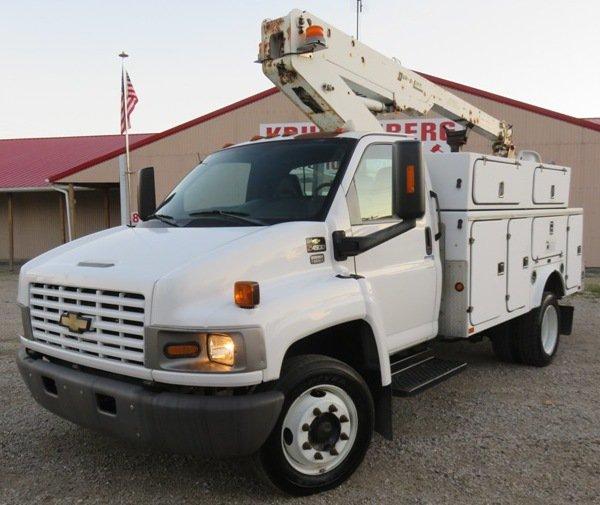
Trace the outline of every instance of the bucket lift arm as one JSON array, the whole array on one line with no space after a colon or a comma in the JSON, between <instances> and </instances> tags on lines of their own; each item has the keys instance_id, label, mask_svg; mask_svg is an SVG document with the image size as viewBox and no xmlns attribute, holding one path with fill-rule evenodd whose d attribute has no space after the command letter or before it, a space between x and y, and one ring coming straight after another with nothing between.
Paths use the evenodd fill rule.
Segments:
<instances>
[{"instance_id":1,"label":"bucket lift arm","mask_svg":"<svg viewBox=\"0 0 600 505\"><path fill-rule=\"evenodd\" d=\"M433 111L483 135L493 142L493 153L502 156L513 156L512 131L508 124L493 117L400 64L397 60L389 58L372 49L306 11L292 10L287 16L262 22L262 36L259 48L259 61L266 76L313 122L324 131L334 131L341 128L371 131L382 130L376 114L390 112L398 112L421 116ZM466 141L466 136L459 134L459 138L453 137L454 149Z\"/></svg>"}]
</instances>

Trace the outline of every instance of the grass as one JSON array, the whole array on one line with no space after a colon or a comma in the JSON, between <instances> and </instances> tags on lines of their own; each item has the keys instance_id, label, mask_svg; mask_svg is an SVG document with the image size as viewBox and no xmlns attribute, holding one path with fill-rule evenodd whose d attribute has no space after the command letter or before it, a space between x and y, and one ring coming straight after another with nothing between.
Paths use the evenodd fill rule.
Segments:
<instances>
[{"instance_id":1,"label":"grass","mask_svg":"<svg viewBox=\"0 0 600 505\"><path fill-rule=\"evenodd\" d=\"M587 281L584 293L585 293L595 298L600 298L600 283L593 283L589 281Z\"/></svg>"}]
</instances>

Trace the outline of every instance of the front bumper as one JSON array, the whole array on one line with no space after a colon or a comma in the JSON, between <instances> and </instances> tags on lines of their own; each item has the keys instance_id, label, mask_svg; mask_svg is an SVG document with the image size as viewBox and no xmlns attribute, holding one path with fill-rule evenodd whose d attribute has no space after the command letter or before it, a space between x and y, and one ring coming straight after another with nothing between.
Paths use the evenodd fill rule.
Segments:
<instances>
[{"instance_id":1,"label":"front bumper","mask_svg":"<svg viewBox=\"0 0 600 505\"><path fill-rule=\"evenodd\" d=\"M71 368L29 356L24 349L19 349L17 363L21 374L36 401L51 412L80 425L159 449L208 457L225 457L249 455L258 450L272 431L281 410L284 398L281 392L273 391L237 396L210 396L172 392L152 392L140 384L122 381Z\"/></svg>"}]
</instances>

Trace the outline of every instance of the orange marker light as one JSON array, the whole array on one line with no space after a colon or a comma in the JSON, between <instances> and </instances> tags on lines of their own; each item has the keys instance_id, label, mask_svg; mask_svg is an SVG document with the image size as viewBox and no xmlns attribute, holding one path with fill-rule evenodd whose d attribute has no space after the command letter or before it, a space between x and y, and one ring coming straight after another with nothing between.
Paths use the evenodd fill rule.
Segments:
<instances>
[{"instance_id":1,"label":"orange marker light","mask_svg":"<svg viewBox=\"0 0 600 505\"><path fill-rule=\"evenodd\" d=\"M197 357L200 353L200 345L196 342L185 342L187 343L175 344L169 344L165 345L164 349L164 353L166 357L171 359L178 358L186 358Z\"/></svg>"},{"instance_id":2,"label":"orange marker light","mask_svg":"<svg viewBox=\"0 0 600 505\"><path fill-rule=\"evenodd\" d=\"M324 29L322 26L316 25L311 25L306 28L305 33L307 39L310 38L319 38L323 39L324 37Z\"/></svg>"},{"instance_id":3,"label":"orange marker light","mask_svg":"<svg viewBox=\"0 0 600 505\"><path fill-rule=\"evenodd\" d=\"M406 193L409 194L414 194L415 192L415 166L413 165L407 165L406 170Z\"/></svg>"},{"instance_id":4,"label":"orange marker light","mask_svg":"<svg viewBox=\"0 0 600 505\"><path fill-rule=\"evenodd\" d=\"M464 284L461 282L457 282L454 287L457 292L462 292L464 289Z\"/></svg>"},{"instance_id":5,"label":"orange marker light","mask_svg":"<svg viewBox=\"0 0 600 505\"><path fill-rule=\"evenodd\" d=\"M237 306L244 308L253 308L260 303L260 294L259 285L257 282L249 281L239 281L234 283L234 300Z\"/></svg>"}]
</instances>

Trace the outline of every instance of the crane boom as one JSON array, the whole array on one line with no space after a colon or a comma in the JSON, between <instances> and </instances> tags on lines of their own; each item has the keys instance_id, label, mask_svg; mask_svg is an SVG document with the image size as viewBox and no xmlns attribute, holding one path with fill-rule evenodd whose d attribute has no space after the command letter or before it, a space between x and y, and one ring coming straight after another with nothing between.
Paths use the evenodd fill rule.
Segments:
<instances>
[{"instance_id":1,"label":"crane boom","mask_svg":"<svg viewBox=\"0 0 600 505\"><path fill-rule=\"evenodd\" d=\"M493 141L493 153L503 156L511 156L514 152L511 127L416 73L402 66L399 61L385 56L306 11L292 10L286 17L263 21L259 57L265 75L312 121L324 131L334 131L340 128L375 131L382 129L376 114L391 112L401 112L405 114L421 116L434 111L483 135ZM454 142L465 143L464 138Z\"/></svg>"}]
</instances>

